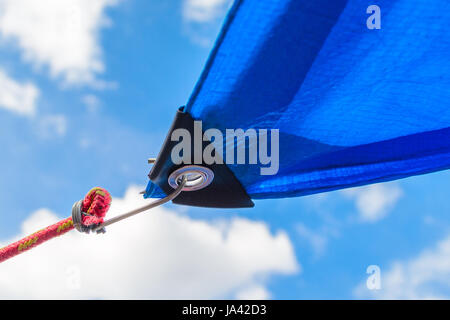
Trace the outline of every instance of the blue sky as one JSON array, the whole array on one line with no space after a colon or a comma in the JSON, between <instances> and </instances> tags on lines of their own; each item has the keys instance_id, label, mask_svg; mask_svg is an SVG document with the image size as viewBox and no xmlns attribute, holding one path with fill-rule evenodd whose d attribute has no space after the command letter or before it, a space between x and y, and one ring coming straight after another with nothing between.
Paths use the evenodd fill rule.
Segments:
<instances>
[{"instance_id":1,"label":"blue sky","mask_svg":"<svg viewBox=\"0 0 450 320\"><path fill-rule=\"evenodd\" d=\"M71 298L255 298L296 299L410 298L450 298L450 227L448 195L450 173L446 171L383 184L298 198L256 201L255 209L217 210L170 205L156 211L155 218L144 216L110 229L104 240L76 234L53 241L0 266L0 298L66 297ZM138 193L147 183L148 157L156 156L178 107L185 104L202 69L229 4L226 0L119 1L107 0L71 0L63 4L53 0L41 5L31 1L0 0L0 135L2 178L0 182L0 242L4 244L60 218L68 216L73 202L81 198L92 186L103 186L111 192L117 204L114 213L143 203ZM381 269L381 290L370 290L366 288L367 268L375 264ZM94 263L108 263L109 273L102 279L91 280L90 269ZM35 266L32 281L18 281L31 264ZM60 282L75 278L82 285L62 286ZM109 277L124 277L112 289ZM139 249L128 254L123 253L130 245ZM35 289L45 279L47 290ZM130 267L138 276L123 275ZM69 256L59 254L67 248Z\"/></svg>"}]
</instances>

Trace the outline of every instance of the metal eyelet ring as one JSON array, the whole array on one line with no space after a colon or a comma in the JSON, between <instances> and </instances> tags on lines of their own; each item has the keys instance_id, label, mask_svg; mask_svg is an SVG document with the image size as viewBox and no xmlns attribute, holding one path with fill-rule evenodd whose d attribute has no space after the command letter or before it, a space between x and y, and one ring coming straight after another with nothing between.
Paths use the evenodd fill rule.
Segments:
<instances>
[{"instance_id":1,"label":"metal eyelet ring","mask_svg":"<svg viewBox=\"0 0 450 320\"><path fill-rule=\"evenodd\" d=\"M173 172L169 175L168 182L171 187L175 189L177 188L183 176L185 176L187 180L185 185L181 191L194 191L202 189L206 187L211 184L214 178L214 174L212 170L208 168L200 166L194 165L189 165L178 169Z\"/></svg>"},{"instance_id":2,"label":"metal eyelet ring","mask_svg":"<svg viewBox=\"0 0 450 320\"><path fill-rule=\"evenodd\" d=\"M84 232L83 228L82 227L82 215L81 206L83 201L82 200L78 200L80 201L75 202L72 208L72 218L73 224L76 230L80 232Z\"/></svg>"}]
</instances>

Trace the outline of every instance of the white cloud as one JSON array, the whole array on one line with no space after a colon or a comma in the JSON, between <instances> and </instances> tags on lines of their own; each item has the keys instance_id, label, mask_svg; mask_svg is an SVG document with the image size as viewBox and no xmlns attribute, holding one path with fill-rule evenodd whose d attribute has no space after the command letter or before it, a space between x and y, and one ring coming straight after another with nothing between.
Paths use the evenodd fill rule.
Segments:
<instances>
[{"instance_id":1,"label":"white cloud","mask_svg":"<svg viewBox=\"0 0 450 320\"><path fill-rule=\"evenodd\" d=\"M48 66L51 76L64 78L66 84L90 84L95 86L104 82L95 79L96 75L104 71L104 65L101 58L102 52L99 43L99 30L108 25L109 21L105 15L105 8L116 4L117 0L42 0L38 1L32 0L0 0L0 33L4 39L12 40L21 49L23 59L37 67Z\"/></svg>"},{"instance_id":2,"label":"white cloud","mask_svg":"<svg viewBox=\"0 0 450 320\"><path fill-rule=\"evenodd\" d=\"M312 248L314 252L317 257L322 255L324 252L328 241L327 234L325 233L320 233L312 230L305 225L301 223L298 223L296 227L296 232L297 230L298 235L308 242Z\"/></svg>"},{"instance_id":3,"label":"white cloud","mask_svg":"<svg viewBox=\"0 0 450 320\"><path fill-rule=\"evenodd\" d=\"M38 123L38 132L41 138L45 138L62 137L66 134L67 128L67 120L64 115L56 114L46 115L39 118Z\"/></svg>"},{"instance_id":4,"label":"white cloud","mask_svg":"<svg viewBox=\"0 0 450 320\"><path fill-rule=\"evenodd\" d=\"M224 12L230 4L231 0L184 0L183 5L183 17L186 21L203 23L210 22L214 20L223 16Z\"/></svg>"},{"instance_id":5,"label":"white cloud","mask_svg":"<svg viewBox=\"0 0 450 320\"><path fill-rule=\"evenodd\" d=\"M385 217L395 205L403 193L399 186L394 182L391 183L375 184L367 186L342 190L341 192L346 196L355 200L356 206L359 212L360 217L363 222L375 222Z\"/></svg>"},{"instance_id":6,"label":"white cloud","mask_svg":"<svg viewBox=\"0 0 450 320\"><path fill-rule=\"evenodd\" d=\"M269 291L263 286L259 285L254 285L256 286L250 286L242 290L237 292L236 297L236 299L243 300L266 300L270 299L271 296Z\"/></svg>"},{"instance_id":7,"label":"white cloud","mask_svg":"<svg viewBox=\"0 0 450 320\"><path fill-rule=\"evenodd\" d=\"M397 261L385 272L381 271L381 290L368 290L364 282L355 289L355 295L359 298L400 299L450 299L450 236L448 236L433 248L424 251L416 257L407 261Z\"/></svg>"},{"instance_id":8,"label":"white cloud","mask_svg":"<svg viewBox=\"0 0 450 320\"><path fill-rule=\"evenodd\" d=\"M182 12L184 24L184 31L194 43L206 47L210 46L215 38L219 29L220 24L218 24L224 17L232 2L231 0L184 0L183 3Z\"/></svg>"},{"instance_id":9,"label":"white cloud","mask_svg":"<svg viewBox=\"0 0 450 320\"><path fill-rule=\"evenodd\" d=\"M291 243L285 232L280 231L272 235L265 223L239 218L210 222L194 219L164 208L156 208L151 212L137 216L109 227L105 235L86 235L73 231L60 238L52 240L0 265L0 298L113 298L205 298L269 296L264 284L272 274L292 274L300 270ZM142 188L131 187L122 199L114 198L109 217L146 203L138 193ZM56 221L57 217L50 211L43 209L34 213L22 224L22 236Z\"/></svg>"},{"instance_id":10,"label":"white cloud","mask_svg":"<svg viewBox=\"0 0 450 320\"><path fill-rule=\"evenodd\" d=\"M81 100L85 105L88 111L88 112L93 113L97 112L100 107L101 103L100 99L95 95L91 94L87 94L83 96Z\"/></svg>"},{"instance_id":11,"label":"white cloud","mask_svg":"<svg viewBox=\"0 0 450 320\"><path fill-rule=\"evenodd\" d=\"M37 87L33 84L29 82L24 83L20 83L9 77L4 71L0 69L0 108L4 108L10 111L23 115L29 116L34 114L36 110L36 103L40 93Z\"/></svg>"}]
</instances>

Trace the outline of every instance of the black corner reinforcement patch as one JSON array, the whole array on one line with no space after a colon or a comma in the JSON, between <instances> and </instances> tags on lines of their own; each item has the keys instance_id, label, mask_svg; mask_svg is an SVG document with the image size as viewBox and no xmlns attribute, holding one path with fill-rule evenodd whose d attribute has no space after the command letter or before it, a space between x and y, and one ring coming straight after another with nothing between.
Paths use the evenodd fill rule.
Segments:
<instances>
[{"instance_id":1,"label":"black corner reinforcement patch","mask_svg":"<svg viewBox=\"0 0 450 320\"><path fill-rule=\"evenodd\" d=\"M197 165L206 167L212 170L214 174L214 179L210 185L203 189L195 191L190 191L182 192L178 197L173 200L173 203L193 206L217 208L240 208L253 207L254 204L243 187L226 164L213 164L209 165L204 163L202 158L202 163L195 163ZM173 131L179 128L183 128L190 132L191 136L194 136L194 120L189 114L182 111L181 107L177 113L161 150L153 167L149 175L150 180L161 188L167 194L171 193L174 189L168 184L168 178L171 173L186 165L184 164L177 165L172 162L171 156L172 148L179 142L170 140ZM194 155L191 151L191 159L190 163L194 164ZM191 138L191 150L194 150L194 142ZM203 143L203 148L211 142L207 141Z\"/></svg>"}]
</instances>

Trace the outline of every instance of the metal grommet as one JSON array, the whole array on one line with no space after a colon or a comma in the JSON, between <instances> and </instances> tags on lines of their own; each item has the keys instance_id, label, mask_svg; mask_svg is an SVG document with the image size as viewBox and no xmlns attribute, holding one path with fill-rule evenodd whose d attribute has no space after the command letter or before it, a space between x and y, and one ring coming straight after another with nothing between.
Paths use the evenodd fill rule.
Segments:
<instances>
[{"instance_id":1,"label":"metal grommet","mask_svg":"<svg viewBox=\"0 0 450 320\"><path fill-rule=\"evenodd\" d=\"M80 201L75 202L72 208L72 218L73 224L76 230L80 232L84 232L84 230L82 228L82 212L81 210L82 200L78 200Z\"/></svg>"},{"instance_id":2,"label":"metal grommet","mask_svg":"<svg viewBox=\"0 0 450 320\"><path fill-rule=\"evenodd\" d=\"M193 191L202 189L208 186L212 182L214 178L214 174L212 170L206 167L193 165L189 165L178 169L173 172L169 177L168 182L171 187L175 189L177 188L183 176L185 176L187 180L185 185L181 191Z\"/></svg>"}]
</instances>

